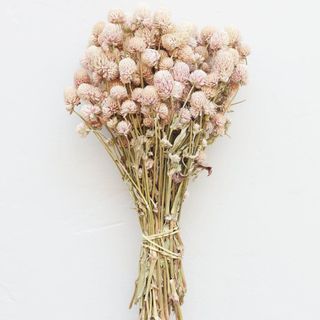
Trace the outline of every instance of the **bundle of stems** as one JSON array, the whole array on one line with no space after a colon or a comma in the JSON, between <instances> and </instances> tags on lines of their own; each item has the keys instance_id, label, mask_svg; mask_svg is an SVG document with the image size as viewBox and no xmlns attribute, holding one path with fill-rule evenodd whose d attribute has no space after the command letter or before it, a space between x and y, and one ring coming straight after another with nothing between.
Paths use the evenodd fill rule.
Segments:
<instances>
[{"instance_id":1,"label":"bundle of stems","mask_svg":"<svg viewBox=\"0 0 320 320\"><path fill-rule=\"evenodd\" d=\"M157 12L153 16L144 9L136 12L130 20L119 9L109 12L109 24L96 24L90 39L90 45L82 62L83 67L75 73L75 87L66 89L65 98L68 111L79 116L82 121L77 129L82 136L92 133L103 146L113 161L123 180L127 183L137 211L142 235L142 244L139 265L139 272L130 306L137 304L139 308L139 319L169 320L172 313L179 320L183 319L181 308L186 290L186 283L182 265L183 247L179 226L182 207L190 180L194 178L203 170L211 174L211 167L207 164L204 153L208 145L214 142L216 138L226 133L229 124L226 115L240 86L246 82L246 66L247 47L243 45L236 30L218 31L206 27L200 34L174 26L165 12ZM172 46L173 41L179 43Z\"/></svg>"}]
</instances>

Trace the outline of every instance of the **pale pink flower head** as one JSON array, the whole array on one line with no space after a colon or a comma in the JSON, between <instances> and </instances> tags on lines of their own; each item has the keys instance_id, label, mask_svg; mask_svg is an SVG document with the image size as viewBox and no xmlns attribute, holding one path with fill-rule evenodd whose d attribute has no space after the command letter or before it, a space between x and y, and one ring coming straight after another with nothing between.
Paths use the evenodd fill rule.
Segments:
<instances>
[{"instance_id":1,"label":"pale pink flower head","mask_svg":"<svg viewBox=\"0 0 320 320\"><path fill-rule=\"evenodd\" d=\"M222 48L228 45L229 43L229 37L227 32L226 31L222 31L216 30L212 35L210 39L210 48L213 50L217 50Z\"/></svg>"},{"instance_id":2,"label":"pale pink flower head","mask_svg":"<svg viewBox=\"0 0 320 320\"><path fill-rule=\"evenodd\" d=\"M137 113L138 109L138 107L136 103L132 100L125 100L122 104L120 108L120 114L124 116L126 116L128 114L133 114Z\"/></svg>"},{"instance_id":3,"label":"pale pink flower head","mask_svg":"<svg viewBox=\"0 0 320 320\"><path fill-rule=\"evenodd\" d=\"M190 65L195 61L195 55L193 50L189 45L185 45L179 49L177 53L177 58L182 61Z\"/></svg>"},{"instance_id":4,"label":"pale pink flower head","mask_svg":"<svg viewBox=\"0 0 320 320\"><path fill-rule=\"evenodd\" d=\"M135 25L140 26L151 28L153 23L152 15L149 9L143 6L142 6L136 10L133 15L133 21L132 21Z\"/></svg>"},{"instance_id":5,"label":"pale pink flower head","mask_svg":"<svg viewBox=\"0 0 320 320\"><path fill-rule=\"evenodd\" d=\"M126 16L122 10L120 9L112 9L114 10L110 10L108 14L108 21L113 24L124 24L126 21Z\"/></svg>"},{"instance_id":6,"label":"pale pink flower head","mask_svg":"<svg viewBox=\"0 0 320 320\"><path fill-rule=\"evenodd\" d=\"M82 68L81 68L77 70L74 75L74 83L76 87L83 83L90 83L90 77L86 69Z\"/></svg>"},{"instance_id":7,"label":"pale pink flower head","mask_svg":"<svg viewBox=\"0 0 320 320\"><path fill-rule=\"evenodd\" d=\"M241 40L241 36L239 30L233 26L228 26L230 27L226 27L225 30L227 32L229 39L229 44L232 45L236 44L237 43Z\"/></svg>"},{"instance_id":8,"label":"pale pink flower head","mask_svg":"<svg viewBox=\"0 0 320 320\"><path fill-rule=\"evenodd\" d=\"M105 120L109 120L114 114L113 110L111 108L107 107L102 107L102 113L103 117Z\"/></svg>"},{"instance_id":9,"label":"pale pink flower head","mask_svg":"<svg viewBox=\"0 0 320 320\"><path fill-rule=\"evenodd\" d=\"M132 95L131 96L132 100L137 101L135 102L141 103L142 100L143 88L138 87L136 88L132 91Z\"/></svg>"},{"instance_id":10,"label":"pale pink flower head","mask_svg":"<svg viewBox=\"0 0 320 320\"><path fill-rule=\"evenodd\" d=\"M156 108L156 112L160 119L164 119L164 120L168 118L169 111L167 105L164 103L160 103Z\"/></svg>"},{"instance_id":11,"label":"pale pink flower head","mask_svg":"<svg viewBox=\"0 0 320 320\"><path fill-rule=\"evenodd\" d=\"M105 27L105 23L104 21L101 21L97 22L94 26L92 30L92 35L95 35L93 36L98 37L103 31Z\"/></svg>"},{"instance_id":12,"label":"pale pink flower head","mask_svg":"<svg viewBox=\"0 0 320 320\"><path fill-rule=\"evenodd\" d=\"M83 138L85 138L88 134L90 130L86 124L82 122L83 123L79 123L76 128L76 132Z\"/></svg>"},{"instance_id":13,"label":"pale pink flower head","mask_svg":"<svg viewBox=\"0 0 320 320\"><path fill-rule=\"evenodd\" d=\"M99 88L93 86L89 84L83 83L78 87L77 92L77 93L81 100L88 102L95 103L99 102L102 99L103 95Z\"/></svg>"},{"instance_id":14,"label":"pale pink flower head","mask_svg":"<svg viewBox=\"0 0 320 320\"><path fill-rule=\"evenodd\" d=\"M247 65L243 64L238 64L235 68L230 78L231 81L235 83L238 83L242 85L246 85L248 80L248 76Z\"/></svg>"},{"instance_id":15,"label":"pale pink flower head","mask_svg":"<svg viewBox=\"0 0 320 320\"><path fill-rule=\"evenodd\" d=\"M127 136L129 133L131 129L131 125L128 121L122 120L124 121L120 121L117 125L116 128L117 132L121 135Z\"/></svg>"},{"instance_id":16,"label":"pale pink flower head","mask_svg":"<svg viewBox=\"0 0 320 320\"><path fill-rule=\"evenodd\" d=\"M143 125L148 128L152 128L154 125L154 119L150 117L145 117L143 120Z\"/></svg>"},{"instance_id":17,"label":"pale pink flower head","mask_svg":"<svg viewBox=\"0 0 320 320\"><path fill-rule=\"evenodd\" d=\"M181 42L177 34L169 33L170 34L166 34L161 37L162 46L167 50L170 51L172 51L177 48L181 45Z\"/></svg>"},{"instance_id":18,"label":"pale pink flower head","mask_svg":"<svg viewBox=\"0 0 320 320\"><path fill-rule=\"evenodd\" d=\"M173 89L171 95L173 98L177 99L181 99L182 97L185 86L185 85L180 82L176 81L174 81L174 84Z\"/></svg>"},{"instance_id":19,"label":"pale pink flower head","mask_svg":"<svg viewBox=\"0 0 320 320\"><path fill-rule=\"evenodd\" d=\"M212 121L215 126L220 127L225 127L227 120L224 114L222 113L216 113L214 116Z\"/></svg>"},{"instance_id":20,"label":"pale pink flower head","mask_svg":"<svg viewBox=\"0 0 320 320\"><path fill-rule=\"evenodd\" d=\"M242 57L247 57L250 53L251 52L250 48L247 44L243 43L239 43L237 47L237 49L239 53Z\"/></svg>"},{"instance_id":21,"label":"pale pink flower head","mask_svg":"<svg viewBox=\"0 0 320 320\"><path fill-rule=\"evenodd\" d=\"M159 65L159 69L162 70L169 70L173 68L174 64L174 62L172 58L168 57L164 57L160 60Z\"/></svg>"},{"instance_id":22,"label":"pale pink flower head","mask_svg":"<svg viewBox=\"0 0 320 320\"><path fill-rule=\"evenodd\" d=\"M111 81L116 80L119 76L118 64L112 61L107 61L104 66L103 75L103 76L106 80Z\"/></svg>"},{"instance_id":23,"label":"pale pink flower head","mask_svg":"<svg viewBox=\"0 0 320 320\"><path fill-rule=\"evenodd\" d=\"M188 81L190 74L190 70L189 66L185 62L179 61L177 61L174 66L172 70L174 80L178 81L182 83L186 83Z\"/></svg>"},{"instance_id":24,"label":"pale pink flower head","mask_svg":"<svg viewBox=\"0 0 320 320\"><path fill-rule=\"evenodd\" d=\"M228 81L230 77L233 72L234 66L234 57L233 53L228 50L224 49L218 51L214 59L213 64L213 72L214 72L219 75L219 80L226 82Z\"/></svg>"},{"instance_id":25,"label":"pale pink flower head","mask_svg":"<svg viewBox=\"0 0 320 320\"><path fill-rule=\"evenodd\" d=\"M165 100L170 97L174 84L174 80L170 72L166 70L161 70L157 72L156 72L154 76L154 85L156 88L160 97Z\"/></svg>"},{"instance_id":26,"label":"pale pink flower head","mask_svg":"<svg viewBox=\"0 0 320 320\"><path fill-rule=\"evenodd\" d=\"M197 46L195 49L195 53L199 54L205 61L209 56L209 53L207 47L205 46Z\"/></svg>"},{"instance_id":27,"label":"pale pink flower head","mask_svg":"<svg viewBox=\"0 0 320 320\"><path fill-rule=\"evenodd\" d=\"M155 104L159 101L159 96L156 87L151 85L149 85L145 87L142 92L142 96L141 103L142 105L151 106Z\"/></svg>"},{"instance_id":28,"label":"pale pink flower head","mask_svg":"<svg viewBox=\"0 0 320 320\"><path fill-rule=\"evenodd\" d=\"M82 107L81 112L82 115L85 120L89 122L93 122L97 120L97 115L101 113L101 110L99 106L95 105L93 105L89 104Z\"/></svg>"},{"instance_id":29,"label":"pale pink flower head","mask_svg":"<svg viewBox=\"0 0 320 320\"><path fill-rule=\"evenodd\" d=\"M102 33L100 34L98 39L100 44L106 43L108 45L113 46L117 46L123 43L123 32L120 26L115 24L110 23L106 25Z\"/></svg>"},{"instance_id":30,"label":"pale pink flower head","mask_svg":"<svg viewBox=\"0 0 320 320\"><path fill-rule=\"evenodd\" d=\"M132 53L141 53L145 51L146 49L146 44L143 38L135 36L136 37L132 37L128 42L128 51Z\"/></svg>"},{"instance_id":31,"label":"pale pink flower head","mask_svg":"<svg viewBox=\"0 0 320 320\"><path fill-rule=\"evenodd\" d=\"M137 66L134 60L130 58L123 58L119 63L119 68L120 78L121 80L124 84L129 83L131 82L133 75L137 70Z\"/></svg>"},{"instance_id":32,"label":"pale pink flower head","mask_svg":"<svg viewBox=\"0 0 320 320\"><path fill-rule=\"evenodd\" d=\"M153 18L153 23L155 27L166 31L171 24L171 15L169 11L165 10L161 9L163 10L156 11Z\"/></svg>"},{"instance_id":33,"label":"pale pink flower head","mask_svg":"<svg viewBox=\"0 0 320 320\"><path fill-rule=\"evenodd\" d=\"M215 30L212 26L206 26L201 30L199 38L201 46L202 45L207 45L210 41L210 39L213 34Z\"/></svg>"},{"instance_id":34,"label":"pale pink flower head","mask_svg":"<svg viewBox=\"0 0 320 320\"><path fill-rule=\"evenodd\" d=\"M121 101L127 98L128 95L127 90L124 86L118 85L114 86L110 89L110 97L114 99L114 100Z\"/></svg>"},{"instance_id":35,"label":"pale pink flower head","mask_svg":"<svg viewBox=\"0 0 320 320\"><path fill-rule=\"evenodd\" d=\"M142 54L141 58L143 63L149 67L154 67L157 63L160 58L160 55L157 50L151 49L146 49Z\"/></svg>"},{"instance_id":36,"label":"pale pink flower head","mask_svg":"<svg viewBox=\"0 0 320 320\"><path fill-rule=\"evenodd\" d=\"M110 96L108 96L102 101L101 105L102 109L106 108L112 112L113 113L117 112L119 107L118 101L114 99Z\"/></svg>"},{"instance_id":37,"label":"pale pink flower head","mask_svg":"<svg viewBox=\"0 0 320 320\"><path fill-rule=\"evenodd\" d=\"M199 69L198 69L194 71L190 74L189 80L193 86L194 85L197 88L201 88L205 83L207 76L207 75L203 70Z\"/></svg>"},{"instance_id":38,"label":"pale pink flower head","mask_svg":"<svg viewBox=\"0 0 320 320\"><path fill-rule=\"evenodd\" d=\"M191 115L190 111L186 108L181 108L179 112L179 120L180 124L185 125L183 124L188 124L191 120Z\"/></svg>"},{"instance_id":39,"label":"pale pink flower head","mask_svg":"<svg viewBox=\"0 0 320 320\"><path fill-rule=\"evenodd\" d=\"M80 99L77 94L77 90L73 87L67 87L64 92L64 99L65 103L67 106L67 110L70 111L74 108L73 107L79 104L80 104Z\"/></svg>"},{"instance_id":40,"label":"pale pink flower head","mask_svg":"<svg viewBox=\"0 0 320 320\"><path fill-rule=\"evenodd\" d=\"M200 114L203 110L205 106L208 102L208 100L204 92L200 91L196 91L191 95L190 102L190 107L191 105L190 111L193 117L195 118L200 115Z\"/></svg>"}]
</instances>

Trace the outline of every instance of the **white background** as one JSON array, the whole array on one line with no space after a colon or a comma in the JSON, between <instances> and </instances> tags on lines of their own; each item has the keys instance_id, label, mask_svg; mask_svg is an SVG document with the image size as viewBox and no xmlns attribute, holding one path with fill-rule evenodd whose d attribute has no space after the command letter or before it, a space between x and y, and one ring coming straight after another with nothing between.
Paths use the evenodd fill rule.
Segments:
<instances>
[{"instance_id":1,"label":"white background","mask_svg":"<svg viewBox=\"0 0 320 320\"><path fill-rule=\"evenodd\" d=\"M320 225L319 79L320 75L319 15L316 1L237 1L148 1L152 9L164 5L171 10L176 21L191 21L201 26L211 24L221 27L232 24L238 27L254 51L250 58L250 84L241 90L237 100L247 99L235 109L232 119L231 138L220 139L210 150L209 157L214 169L213 175L208 178L204 174L192 184L181 224L185 247L185 268L189 288L184 307L185 320L316 320L320 319L320 259L319 255ZM136 216L127 190L100 145L91 137L82 141L73 130L78 121L65 112L62 97L63 88L72 82L72 75L85 48L92 24L106 17L107 10L115 6L131 11L136 5L134 1L62 0L0 0L0 37L1 41L0 78L1 115L0 137L0 320L112 320L137 319L137 310L127 310L137 272L137 264L141 239Z\"/></svg>"}]
</instances>

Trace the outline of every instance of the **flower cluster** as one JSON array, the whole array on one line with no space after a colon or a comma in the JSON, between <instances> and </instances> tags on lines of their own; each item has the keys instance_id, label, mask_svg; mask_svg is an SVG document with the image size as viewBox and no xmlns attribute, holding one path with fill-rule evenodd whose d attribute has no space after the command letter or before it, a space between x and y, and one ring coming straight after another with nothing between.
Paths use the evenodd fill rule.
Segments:
<instances>
[{"instance_id":1,"label":"flower cluster","mask_svg":"<svg viewBox=\"0 0 320 320\"><path fill-rule=\"evenodd\" d=\"M242 40L238 30L231 26L222 30L207 26L198 32L194 26L173 24L169 12L162 10L153 13L141 7L130 17L119 9L108 12L108 21L98 22L93 28L80 68L74 73L74 85L65 90L65 101L68 112L77 114L82 120L76 129L83 138L92 132L104 146L124 178L128 182L139 213L141 227L144 234L166 234L167 230L174 233L164 249L162 239L155 238L149 242L141 262L148 271L158 270L158 274L150 274L150 279L143 274L139 276L133 302L140 304L140 319L169 319L170 310L164 302L171 306L179 320L180 308L185 291L185 286L180 263L171 261L179 256L182 250L182 244L175 232L182 204L187 191L188 181L204 169L211 173L211 168L205 161L205 148L218 137L225 134L230 123L226 116L239 87L248 83L247 60L250 50ZM155 268L153 259L158 252L162 253L161 267ZM140 286L148 279L148 286Z\"/></svg>"}]
</instances>

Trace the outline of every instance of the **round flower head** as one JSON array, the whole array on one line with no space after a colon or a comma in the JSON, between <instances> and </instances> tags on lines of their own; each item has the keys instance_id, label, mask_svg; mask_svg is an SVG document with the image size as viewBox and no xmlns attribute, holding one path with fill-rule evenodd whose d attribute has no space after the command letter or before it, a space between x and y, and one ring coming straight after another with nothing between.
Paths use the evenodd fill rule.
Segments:
<instances>
[{"instance_id":1,"label":"round flower head","mask_svg":"<svg viewBox=\"0 0 320 320\"><path fill-rule=\"evenodd\" d=\"M132 92L132 95L131 96L132 100L137 101L135 102L141 103L142 99L142 97L143 89L139 87L135 88Z\"/></svg>"},{"instance_id":2,"label":"round flower head","mask_svg":"<svg viewBox=\"0 0 320 320\"><path fill-rule=\"evenodd\" d=\"M181 97L182 97L185 86L181 82L175 81L174 80L174 84L171 96L176 99L181 99Z\"/></svg>"},{"instance_id":3,"label":"round flower head","mask_svg":"<svg viewBox=\"0 0 320 320\"><path fill-rule=\"evenodd\" d=\"M67 107L68 111L70 111L72 110L74 106L78 105L80 103L80 99L77 94L77 90L76 89L72 87L69 87L65 89L64 94L64 100L66 105L71 107Z\"/></svg>"},{"instance_id":4,"label":"round flower head","mask_svg":"<svg viewBox=\"0 0 320 320\"><path fill-rule=\"evenodd\" d=\"M151 49L146 49L142 54L141 58L143 63L149 67L154 67L157 63L160 58L160 55L157 50Z\"/></svg>"},{"instance_id":5,"label":"round flower head","mask_svg":"<svg viewBox=\"0 0 320 320\"><path fill-rule=\"evenodd\" d=\"M116 63L112 61L107 61L104 66L103 73L102 75L107 81L111 81L117 79L119 76L119 72L117 63Z\"/></svg>"},{"instance_id":6,"label":"round flower head","mask_svg":"<svg viewBox=\"0 0 320 320\"><path fill-rule=\"evenodd\" d=\"M108 96L102 101L101 106L103 108L107 108L113 112L111 113L114 113L118 111L119 105L117 101L110 96Z\"/></svg>"},{"instance_id":7,"label":"round flower head","mask_svg":"<svg viewBox=\"0 0 320 320\"><path fill-rule=\"evenodd\" d=\"M146 44L143 38L138 37L134 37L130 39L128 43L128 51L132 53L137 53L135 52L142 53L146 48Z\"/></svg>"},{"instance_id":8,"label":"round flower head","mask_svg":"<svg viewBox=\"0 0 320 320\"><path fill-rule=\"evenodd\" d=\"M174 80L170 72L166 70L161 70L157 72L156 72L154 76L154 85L156 88L160 97L165 100L170 97L172 90L173 90Z\"/></svg>"},{"instance_id":9,"label":"round flower head","mask_svg":"<svg viewBox=\"0 0 320 320\"><path fill-rule=\"evenodd\" d=\"M105 23L104 21L101 21L97 22L94 26L92 30L92 35L95 35L93 36L98 37L103 31L105 27Z\"/></svg>"},{"instance_id":10,"label":"round flower head","mask_svg":"<svg viewBox=\"0 0 320 320\"><path fill-rule=\"evenodd\" d=\"M159 63L159 69L162 70L168 70L172 69L172 68L174 64L174 62L172 58L168 57L165 57L161 59Z\"/></svg>"},{"instance_id":11,"label":"round flower head","mask_svg":"<svg viewBox=\"0 0 320 320\"><path fill-rule=\"evenodd\" d=\"M214 28L210 26L207 26L203 28L200 33L200 43L203 45L205 45L209 43L210 39L213 34L215 30Z\"/></svg>"},{"instance_id":12,"label":"round flower head","mask_svg":"<svg viewBox=\"0 0 320 320\"><path fill-rule=\"evenodd\" d=\"M136 103L134 101L130 100L127 100L123 102L120 108L120 111L121 115L126 116L128 114L133 114L137 113L138 109L138 107Z\"/></svg>"},{"instance_id":13,"label":"round flower head","mask_svg":"<svg viewBox=\"0 0 320 320\"><path fill-rule=\"evenodd\" d=\"M186 108L181 108L179 112L179 120L180 124L184 125L185 124L189 123L191 120L191 115L190 111Z\"/></svg>"},{"instance_id":14,"label":"round flower head","mask_svg":"<svg viewBox=\"0 0 320 320\"><path fill-rule=\"evenodd\" d=\"M233 53L228 50L219 50L216 55L213 62L213 72L214 72L219 76L219 80L226 82L228 81L233 71L234 67L234 57Z\"/></svg>"},{"instance_id":15,"label":"round flower head","mask_svg":"<svg viewBox=\"0 0 320 320\"><path fill-rule=\"evenodd\" d=\"M203 70L199 69L198 69L194 71L190 74L189 80L193 86L194 85L197 88L199 88L204 85L205 85L205 80L206 82L207 75Z\"/></svg>"},{"instance_id":16,"label":"round flower head","mask_svg":"<svg viewBox=\"0 0 320 320\"><path fill-rule=\"evenodd\" d=\"M84 119L89 122L96 121L97 119L97 115L101 113L101 109L96 105L86 105L81 109L81 113Z\"/></svg>"},{"instance_id":17,"label":"round flower head","mask_svg":"<svg viewBox=\"0 0 320 320\"><path fill-rule=\"evenodd\" d=\"M117 86L113 86L110 90L110 97L118 101L120 101L124 100L127 96L128 95L127 90L125 87L120 85L115 85Z\"/></svg>"},{"instance_id":18,"label":"round flower head","mask_svg":"<svg viewBox=\"0 0 320 320\"><path fill-rule=\"evenodd\" d=\"M119 68L120 78L121 80L124 84L129 83L131 82L133 74L137 71L137 66L135 62L135 61L130 58L123 58L119 63Z\"/></svg>"},{"instance_id":19,"label":"round flower head","mask_svg":"<svg viewBox=\"0 0 320 320\"><path fill-rule=\"evenodd\" d=\"M123 135L127 136L130 131L131 127L131 125L128 121L122 120L124 121L120 121L117 125L116 128L117 132L121 135Z\"/></svg>"},{"instance_id":20,"label":"round flower head","mask_svg":"<svg viewBox=\"0 0 320 320\"><path fill-rule=\"evenodd\" d=\"M185 62L177 61L174 66L172 70L174 80L178 81L182 83L186 83L189 78L190 74L190 70L189 66Z\"/></svg>"},{"instance_id":21,"label":"round flower head","mask_svg":"<svg viewBox=\"0 0 320 320\"><path fill-rule=\"evenodd\" d=\"M81 68L77 70L74 75L74 83L76 87L79 87L80 84L85 83L90 83L90 77L86 69L82 68Z\"/></svg>"},{"instance_id":22,"label":"round flower head","mask_svg":"<svg viewBox=\"0 0 320 320\"><path fill-rule=\"evenodd\" d=\"M206 86L210 87L214 87L218 84L219 80L219 75L215 73L209 73L206 78L205 83Z\"/></svg>"},{"instance_id":23,"label":"round flower head","mask_svg":"<svg viewBox=\"0 0 320 320\"><path fill-rule=\"evenodd\" d=\"M108 20L110 23L117 24L124 24L126 21L126 17L124 13L121 9L113 9L115 10L110 10L108 14Z\"/></svg>"},{"instance_id":24,"label":"round flower head","mask_svg":"<svg viewBox=\"0 0 320 320\"><path fill-rule=\"evenodd\" d=\"M106 25L103 31L99 36L99 40L98 38L100 44L105 43L108 45L113 46L117 46L123 43L123 34L122 30L120 26L115 24L110 23Z\"/></svg>"},{"instance_id":25,"label":"round flower head","mask_svg":"<svg viewBox=\"0 0 320 320\"><path fill-rule=\"evenodd\" d=\"M247 57L250 53L250 47L248 45L243 43L239 43L237 47L237 49L239 53L242 57Z\"/></svg>"},{"instance_id":26,"label":"round flower head","mask_svg":"<svg viewBox=\"0 0 320 320\"><path fill-rule=\"evenodd\" d=\"M156 108L156 112L160 119L164 119L164 120L168 118L169 111L167 105L164 103L159 104Z\"/></svg>"},{"instance_id":27,"label":"round flower head","mask_svg":"<svg viewBox=\"0 0 320 320\"><path fill-rule=\"evenodd\" d=\"M229 39L229 44L233 45L239 42L241 38L239 30L232 26L228 26L230 27L226 27L225 30L227 32Z\"/></svg>"},{"instance_id":28,"label":"round flower head","mask_svg":"<svg viewBox=\"0 0 320 320\"><path fill-rule=\"evenodd\" d=\"M228 45L229 43L229 37L227 32L225 31L218 31L218 30L214 32L210 39L210 48L213 50L217 50L222 48Z\"/></svg>"},{"instance_id":29,"label":"round flower head","mask_svg":"<svg viewBox=\"0 0 320 320\"><path fill-rule=\"evenodd\" d=\"M152 128L154 126L154 122L153 118L149 117L147 117L143 119L143 125L148 128Z\"/></svg>"},{"instance_id":30,"label":"round flower head","mask_svg":"<svg viewBox=\"0 0 320 320\"><path fill-rule=\"evenodd\" d=\"M79 123L76 128L77 133L83 138L85 138L88 134L90 130L86 124L82 122L83 123Z\"/></svg>"},{"instance_id":31,"label":"round flower head","mask_svg":"<svg viewBox=\"0 0 320 320\"><path fill-rule=\"evenodd\" d=\"M155 13L153 19L153 23L155 27L166 31L171 24L171 15L169 11L165 10L160 10L156 12Z\"/></svg>"},{"instance_id":32,"label":"round flower head","mask_svg":"<svg viewBox=\"0 0 320 320\"><path fill-rule=\"evenodd\" d=\"M238 51L239 50L237 50L233 48L228 48L228 51L232 54L233 58L234 65L237 65L239 63L240 59L240 55Z\"/></svg>"},{"instance_id":33,"label":"round flower head","mask_svg":"<svg viewBox=\"0 0 320 320\"><path fill-rule=\"evenodd\" d=\"M162 45L166 50L171 51L172 51L180 46L181 44L177 35L175 34L164 34L161 39Z\"/></svg>"},{"instance_id":34,"label":"round flower head","mask_svg":"<svg viewBox=\"0 0 320 320\"><path fill-rule=\"evenodd\" d=\"M204 46L197 46L195 49L195 53L199 54L203 59L204 60L205 60L209 57L209 53L207 48Z\"/></svg>"},{"instance_id":35,"label":"round flower head","mask_svg":"<svg viewBox=\"0 0 320 320\"><path fill-rule=\"evenodd\" d=\"M153 21L151 13L146 7L142 6L135 11L133 15L133 21L132 21L135 25L140 26L151 28Z\"/></svg>"},{"instance_id":36,"label":"round flower head","mask_svg":"<svg viewBox=\"0 0 320 320\"><path fill-rule=\"evenodd\" d=\"M193 117L195 118L201 113L208 102L208 100L204 92L200 91L195 91L191 96L190 100L190 104L191 106L190 111Z\"/></svg>"},{"instance_id":37,"label":"round flower head","mask_svg":"<svg viewBox=\"0 0 320 320\"><path fill-rule=\"evenodd\" d=\"M93 86L89 84L83 83L78 87L77 92L77 93L81 100L93 103L96 103L100 101L102 97L102 93L99 88Z\"/></svg>"},{"instance_id":38,"label":"round flower head","mask_svg":"<svg viewBox=\"0 0 320 320\"><path fill-rule=\"evenodd\" d=\"M104 123L105 122L111 118L114 114L113 110L111 108L107 107L102 107L102 114L104 121L105 119Z\"/></svg>"},{"instance_id":39,"label":"round flower head","mask_svg":"<svg viewBox=\"0 0 320 320\"><path fill-rule=\"evenodd\" d=\"M247 84L248 78L247 65L243 64L238 64L235 68L230 78L231 81L235 83L239 83L242 85L243 85Z\"/></svg>"},{"instance_id":40,"label":"round flower head","mask_svg":"<svg viewBox=\"0 0 320 320\"><path fill-rule=\"evenodd\" d=\"M142 105L151 106L155 104L159 101L159 96L156 88L154 87L156 86L148 85L143 89L142 94L141 103Z\"/></svg>"},{"instance_id":41,"label":"round flower head","mask_svg":"<svg viewBox=\"0 0 320 320\"><path fill-rule=\"evenodd\" d=\"M220 127L224 127L227 121L227 120L224 114L220 113L216 113L213 118L212 121L215 126Z\"/></svg>"},{"instance_id":42,"label":"round flower head","mask_svg":"<svg viewBox=\"0 0 320 320\"><path fill-rule=\"evenodd\" d=\"M193 63L195 58L193 49L188 45L186 45L184 46L178 50L177 54L177 58L182 61L188 64L192 64Z\"/></svg>"}]
</instances>

